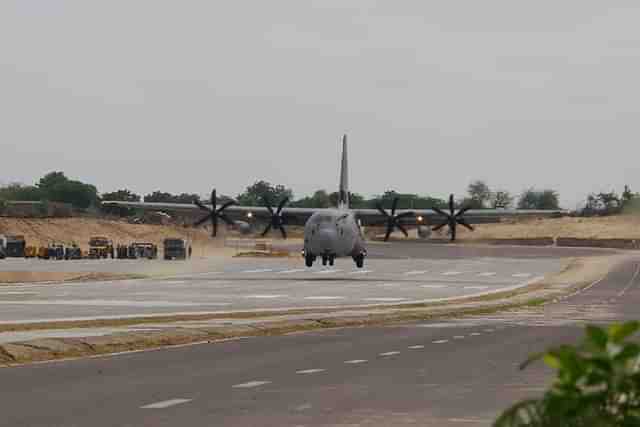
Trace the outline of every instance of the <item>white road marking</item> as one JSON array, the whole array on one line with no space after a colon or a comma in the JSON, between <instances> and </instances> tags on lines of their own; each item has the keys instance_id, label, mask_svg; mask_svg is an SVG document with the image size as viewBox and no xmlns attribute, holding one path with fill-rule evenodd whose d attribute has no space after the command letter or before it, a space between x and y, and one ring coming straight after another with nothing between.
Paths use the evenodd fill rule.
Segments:
<instances>
[{"instance_id":1,"label":"white road marking","mask_svg":"<svg viewBox=\"0 0 640 427\"><path fill-rule=\"evenodd\" d=\"M343 362L346 364L359 364L368 362L368 360L360 359L353 359L355 360L350 360Z\"/></svg>"},{"instance_id":2,"label":"white road marking","mask_svg":"<svg viewBox=\"0 0 640 427\"><path fill-rule=\"evenodd\" d=\"M253 270L247 270L240 272L243 273L258 273L271 272L274 270L272 269L257 269Z\"/></svg>"},{"instance_id":3,"label":"white road marking","mask_svg":"<svg viewBox=\"0 0 640 427\"><path fill-rule=\"evenodd\" d=\"M447 276L459 275L463 273L462 272L456 271L449 271L441 273L442 275Z\"/></svg>"},{"instance_id":4,"label":"white road marking","mask_svg":"<svg viewBox=\"0 0 640 427\"><path fill-rule=\"evenodd\" d=\"M249 295L245 296L245 298L264 299L271 299L288 297L288 295L276 294L260 294L258 295Z\"/></svg>"},{"instance_id":5,"label":"white road marking","mask_svg":"<svg viewBox=\"0 0 640 427\"><path fill-rule=\"evenodd\" d=\"M461 335L457 335L452 337L454 338L452 339L464 339L465 337Z\"/></svg>"},{"instance_id":6,"label":"white road marking","mask_svg":"<svg viewBox=\"0 0 640 427\"><path fill-rule=\"evenodd\" d=\"M347 273L353 275L361 274L365 274L373 272L372 270L358 270L354 271Z\"/></svg>"},{"instance_id":7,"label":"white road marking","mask_svg":"<svg viewBox=\"0 0 640 427\"><path fill-rule=\"evenodd\" d=\"M165 282L160 282L161 284L168 285L181 285L186 283L186 281L163 281Z\"/></svg>"},{"instance_id":8,"label":"white road marking","mask_svg":"<svg viewBox=\"0 0 640 427\"><path fill-rule=\"evenodd\" d=\"M409 346L408 349L416 350L419 349L424 349L425 346L423 345L416 345L412 346Z\"/></svg>"},{"instance_id":9,"label":"white road marking","mask_svg":"<svg viewBox=\"0 0 640 427\"><path fill-rule=\"evenodd\" d=\"M485 329L484 332L489 333L495 332L494 331L494 329Z\"/></svg>"},{"instance_id":10,"label":"white road marking","mask_svg":"<svg viewBox=\"0 0 640 427\"><path fill-rule=\"evenodd\" d=\"M346 297L338 296L310 296L308 297L304 297L305 300L332 300L343 299Z\"/></svg>"},{"instance_id":11,"label":"white road marking","mask_svg":"<svg viewBox=\"0 0 640 427\"><path fill-rule=\"evenodd\" d=\"M470 334L472 336L480 336L481 334L482 333L475 332Z\"/></svg>"},{"instance_id":12,"label":"white road marking","mask_svg":"<svg viewBox=\"0 0 640 427\"><path fill-rule=\"evenodd\" d=\"M378 355L384 357L392 356L400 354L400 352L398 351L393 351L389 352L381 353Z\"/></svg>"},{"instance_id":13,"label":"white road marking","mask_svg":"<svg viewBox=\"0 0 640 427\"><path fill-rule=\"evenodd\" d=\"M398 285L398 283L381 283L383 284L379 284L378 286L383 287L393 287Z\"/></svg>"},{"instance_id":14,"label":"white road marking","mask_svg":"<svg viewBox=\"0 0 640 427\"><path fill-rule=\"evenodd\" d=\"M513 274L512 277L517 278L526 278L531 276L531 274L529 273L520 273L516 274Z\"/></svg>"},{"instance_id":15,"label":"white road marking","mask_svg":"<svg viewBox=\"0 0 640 427\"><path fill-rule=\"evenodd\" d=\"M147 405L141 407L141 409L162 409L181 404L186 403L191 401L193 399L173 399L169 400L163 401Z\"/></svg>"},{"instance_id":16,"label":"white road marking","mask_svg":"<svg viewBox=\"0 0 640 427\"><path fill-rule=\"evenodd\" d=\"M324 270L316 271L315 274L331 274L343 271L339 269L332 269L330 270Z\"/></svg>"},{"instance_id":17,"label":"white road marking","mask_svg":"<svg viewBox=\"0 0 640 427\"><path fill-rule=\"evenodd\" d=\"M404 273L404 275L408 276L419 275L423 274L428 273L428 270L416 270L414 271L409 271Z\"/></svg>"},{"instance_id":18,"label":"white road marking","mask_svg":"<svg viewBox=\"0 0 640 427\"><path fill-rule=\"evenodd\" d=\"M186 307L209 306L227 306L232 304L230 303L202 302L187 302L165 301L147 301L117 300L86 299L88 300L0 300L0 305L58 305L81 306L116 306L139 307Z\"/></svg>"},{"instance_id":19,"label":"white road marking","mask_svg":"<svg viewBox=\"0 0 640 427\"><path fill-rule=\"evenodd\" d=\"M437 340L432 342L434 344L441 344L449 342L449 340L445 339L441 340Z\"/></svg>"},{"instance_id":20,"label":"white road marking","mask_svg":"<svg viewBox=\"0 0 640 427\"><path fill-rule=\"evenodd\" d=\"M308 370L304 370L296 371L296 374L310 374L323 372L326 370L324 369L306 369Z\"/></svg>"},{"instance_id":21,"label":"white road marking","mask_svg":"<svg viewBox=\"0 0 640 427\"><path fill-rule=\"evenodd\" d=\"M445 285L421 285L422 288L433 289L439 289L444 288L447 286Z\"/></svg>"},{"instance_id":22,"label":"white road marking","mask_svg":"<svg viewBox=\"0 0 640 427\"><path fill-rule=\"evenodd\" d=\"M299 272L303 272L307 270L303 269L292 269L290 270L286 270L278 272L278 274L290 274Z\"/></svg>"},{"instance_id":23,"label":"white road marking","mask_svg":"<svg viewBox=\"0 0 640 427\"><path fill-rule=\"evenodd\" d=\"M392 302L403 301L406 299L404 298L384 297L379 297L377 298L367 298L363 299L366 301L385 302Z\"/></svg>"},{"instance_id":24,"label":"white road marking","mask_svg":"<svg viewBox=\"0 0 640 427\"><path fill-rule=\"evenodd\" d=\"M462 288L464 289L475 290L484 290L490 288L487 286L466 286Z\"/></svg>"},{"instance_id":25,"label":"white road marking","mask_svg":"<svg viewBox=\"0 0 640 427\"><path fill-rule=\"evenodd\" d=\"M498 273L494 272L485 272L477 274L479 275L477 276L481 277L487 277L494 276Z\"/></svg>"},{"instance_id":26,"label":"white road marking","mask_svg":"<svg viewBox=\"0 0 640 427\"><path fill-rule=\"evenodd\" d=\"M252 388L264 385L269 384L272 382L270 381L249 381L249 382L233 385L232 388Z\"/></svg>"},{"instance_id":27,"label":"white road marking","mask_svg":"<svg viewBox=\"0 0 640 427\"><path fill-rule=\"evenodd\" d=\"M0 293L0 295L36 295L39 293L37 292L25 292L15 291L11 291L9 292L4 292Z\"/></svg>"}]
</instances>

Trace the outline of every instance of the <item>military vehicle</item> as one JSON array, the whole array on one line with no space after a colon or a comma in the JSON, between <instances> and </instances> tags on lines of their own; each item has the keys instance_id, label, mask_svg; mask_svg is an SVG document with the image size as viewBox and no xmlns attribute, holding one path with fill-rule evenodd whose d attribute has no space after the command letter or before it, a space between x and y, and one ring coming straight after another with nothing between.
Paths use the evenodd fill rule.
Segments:
<instances>
[{"instance_id":1,"label":"military vehicle","mask_svg":"<svg viewBox=\"0 0 640 427\"><path fill-rule=\"evenodd\" d=\"M114 250L113 242L109 239L105 237L99 236L95 236L90 238L89 243L89 252L88 254L89 258L94 259L107 258L109 257L114 258L115 255Z\"/></svg>"},{"instance_id":2,"label":"military vehicle","mask_svg":"<svg viewBox=\"0 0 640 427\"><path fill-rule=\"evenodd\" d=\"M180 259L184 260L191 257L191 247L190 243L186 240L181 238L168 238L163 240L164 252L164 259L167 260L176 259Z\"/></svg>"}]
</instances>

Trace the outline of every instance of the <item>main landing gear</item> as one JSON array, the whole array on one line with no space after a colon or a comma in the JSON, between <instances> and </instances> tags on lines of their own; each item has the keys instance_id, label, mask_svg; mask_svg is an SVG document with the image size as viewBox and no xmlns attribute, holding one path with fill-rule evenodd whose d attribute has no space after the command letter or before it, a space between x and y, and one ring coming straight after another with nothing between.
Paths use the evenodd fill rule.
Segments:
<instances>
[{"instance_id":1,"label":"main landing gear","mask_svg":"<svg viewBox=\"0 0 640 427\"><path fill-rule=\"evenodd\" d=\"M336 256L327 254L321 256L322 264L324 266L328 265L330 266L334 266ZM305 265L308 267L312 267L314 262L316 261L317 256L312 254L303 253L303 255L305 259Z\"/></svg>"},{"instance_id":2,"label":"main landing gear","mask_svg":"<svg viewBox=\"0 0 640 427\"><path fill-rule=\"evenodd\" d=\"M362 253L361 254L353 256L353 259L356 264L357 268L363 268L365 255L366 254Z\"/></svg>"}]
</instances>

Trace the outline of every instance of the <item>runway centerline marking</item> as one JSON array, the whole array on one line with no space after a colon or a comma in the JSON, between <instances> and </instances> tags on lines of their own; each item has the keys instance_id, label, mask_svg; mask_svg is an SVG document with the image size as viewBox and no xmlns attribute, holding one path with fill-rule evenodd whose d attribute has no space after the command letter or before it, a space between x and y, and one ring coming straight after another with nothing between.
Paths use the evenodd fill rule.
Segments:
<instances>
[{"instance_id":1,"label":"runway centerline marking","mask_svg":"<svg viewBox=\"0 0 640 427\"><path fill-rule=\"evenodd\" d=\"M365 298L364 301L385 302L391 302L404 301L405 299L406 298L388 297L378 297L374 298Z\"/></svg>"},{"instance_id":2,"label":"runway centerline marking","mask_svg":"<svg viewBox=\"0 0 640 427\"><path fill-rule=\"evenodd\" d=\"M484 273L480 273L476 276L483 277L489 277L494 276L498 273L494 272L482 272Z\"/></svg>"},{"instance_id":3,"label":"runway centerline marking","mask_svg":"<svg viewBox=\"0 0 640 427\"><path fill-rule=\"evenodd\" d=\"M434 344L440 344L447 343L450 341L446 339L441 339L443 340L438 340L431 342Z\"/></svg>"},{"instance_id":4,"label":"runway centerline marking","mask_svg":"<svg viewBox=\"0 0 640 427\"><path fill-rule=\"evenodd\" d=\"M274 270L272 269L257 269L253 270L249 270L241 271L241 273L260 273L271 272Z\"/></svg>"},{"instance_id":5,"label":"runway centerline marking","mask_svg":"<svg viewBox=\"0 0 640 427\"><path fill-rule=\"evenodd\" d=\"M463 339L466 337L461 335L457 335L452 337L454 338L452 339Z\"/></svg>"},{"instance_id":6,"label":"runway centerline marking","mask_svg":"<svg viewBox=\"0 0 640 427\"><path fill-rule=\"evenodd\" d=\"M179 398L175 399L172 399L164 401L154 403L150 404L140 407L142 409L162 409L174 406L192 401L192 399L184 399Z\"/></svg>"},{"instance_id":7,"label":"runway centerline marking","mask_svg":"<svg viewBox=\"0 0 640 427\"><path fill-rule=\"evenodd\" d=\"M421 285L422 288L431 289L439 289L444 288L447 286L445 285Z\"/></svg>"},{"instance_id":8,"label":"runway centerline marking","mask_svg":"<svg viewBox=\"0 0 640 427\"><path fill-rule=\"evenodd\" d=\"M372 270L357 270L355 271L349 272L348 274L352 275L365 274L373 272Z\"/></svg>"},{"instance_id":9,"label":"runway centerline marking","mask_svg":"<svg viewBox=\"0 0 640 427\"><path fill-rule=\"evenodd\" d=\"M337 269L334 269L330 270L323 270L317 271L313 274L331 274L340 272L343 270Z\"/></svg>"},{"instance_id":10,"label":"runway centerline marking","mask_svg":"<svg viewBox=\"0 0 640 427\"><path fill-rule=\"evenodd\" d=\"M271 299L288 297L288 295L278 294L260 294L258 295L249 295L245 296L245 298L262 299Z\"/></svg>"},{"instance_id":11,"label":"runway centerline marking","mask_svg":"<svg viewBox=\"0 0 640 427\"><path fill-rule=\"evenodd\" d=\"M428 270L416 270L414 271L409 271L404 273L404 275L408 276L419 275L423 274L428 273Z\"/></svg>"},{"instance_id":12,"label":"runway centerline marking","mask_svg":"<svg viewBox=\"0 0 640 427\"><path fill-rule=\"evenodd\" d=\"M474 332L469 334L471 335L469 336L480 336L481 334L482 333Z\"/></svg>"},{"instance_id":13,"label":"runway centerline marking","mask_svg":"<svg viewBox=\"0 0 640 427\"><path fill-rule=\"evenodd\" d=\"M272 383L270 382L272 381L249 381L249 382L233 385L232 388L253 388Z\"/></svg>"},{"instance_id":14,"label":"runway centerline marking","mask_svg":"<svg viewBox=\"0 0 640 427\"><path fill-rule=\"evenodd\" d=\"M464 289L477 290L484 290L490 288L487 286L466 286L462 288Z\"/></svg>"},{"instance_id":15,"label":"runway centerline marking","mask_svg":"<svg viewBox=\"0 0 640 427\"><path fill-rule=\"evenodd\" d=\"M441 273L444 276L451 276L458 275L462 274L462 272L456 271L448 271Z\"/></svg>"},{"instance_id":16,"label":"runway centerline marking","mask_svg":"<svg viewBox=\"0 0 640 427\"><path fill-rule=\"evenodd\" d=\"M531 276L531 273L516 273L518 274L513 274L512 277L517 278L526 278Z\"/></svg>"},{"instance_id":17,"label":"runway centerline marking","mask_svg":"<svg viewBox=\"0 0 640 427\"><path fill-rule=\"evenodd\" d=\"M290 270L286 270L278 272L278 274L290 274L299 272L303 272L307 270L303 269L292 269Z\"/></svg>"},{"instance_id":18,"label":"runway centerline marking","mask_svg":"<svg viewBox=\"0 0 640 427\"><path fill-rule=\"evenodd\" d=\"M423 345L412 345L414 346L409 346L408 349L415 350L419 349L423 349L426 347Z\"/></svg>"},{"instance_id":19,"label":"runway centerline marking","mask_svg":"<svg viewBox=\"0 0 640 427\"><path fill-rule=\"evenodd\" d=\"M323 372L326 370L324 369L308 369L306 370L302 370L296 371L296 374L300 374L304 375L307 374L311 374Z\"/></svg>"},{"instance_id":20,"label":"runway centerline marking","mask_svg":"<svg viewBox=\"0 0 640 427\"><path fill-rule=\"evenodd\" d=\"M340 296L310 296L308 297L304 297L305 300L332 300L343 299L346 297Z\"/></svg>"},{"instance_id":21,"label":"runway centerline marking","mask_svg":"<svg viewBox=\"0 0 640 427\"><path fill-rule=\"evenodd\" d=\"M368 360L360 359L356 359L352 360L348 360L343 363L347 364L360 364L368 362Z\"/></svg>"},{"instance_id":22,"label":"runway centerline marking","mask_svg":"<svg viewBox=\"0 0 640 427\"><path fill-rule=\"evenodd\" d=\"M400 354L400 352L398 351L392 351L388 352L380 353L379 356L384 357L392 356Z\"/></svg>"}]
</instances>

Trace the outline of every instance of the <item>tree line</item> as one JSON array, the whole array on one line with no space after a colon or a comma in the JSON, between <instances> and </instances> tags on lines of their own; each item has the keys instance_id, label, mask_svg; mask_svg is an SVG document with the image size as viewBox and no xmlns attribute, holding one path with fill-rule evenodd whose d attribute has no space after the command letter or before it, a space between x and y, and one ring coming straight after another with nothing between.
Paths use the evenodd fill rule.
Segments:
<instances>
[{"instance_id":1,"label":"tree line","mask_svg":"<svg viewBox=\"0 0 640 427\"><path fill-rule=\"evenodd\" d=\"M134 202L179 203L190 204L200 197L196 193L185 193L174 194L167 192L157 191L141 196L128 189L124 189L100 194L94 185L68 178L63 172L55 171L47 174L32 185L27 185L16 183L0 186L0 201L50 201L68 203L79 209L99 208L102 200ZM503 189L492 190L484 180L474 180L468 185L466 196L455 200L456 209L467 205L474 209L507 209L511 208L548 210L559 209L559 194L556 190L530 188L523 190L518 197ZM326 208L338 205L339 192L329 192L321 188L310 195L295 199L292 189L280 184L274 184L260 180L249 186L234 198L240 206L263 206L267 200L271 205L276 205L286 197L291 201L287 206L305 208ZM368 198L358 193L350 193L351 207L358 209L372 209L379 205L389 209L394 199L398 199L397 208L402 209L428 209L433 207L448 208L448 200L442 198L388 190L381 194ZM614 192L589 194L584 207L579 213L585 215L603 215L619 213L625 209L637 205L640 210L640 197L627 186L621 194ZM218 197L218 203L223 203L233 198L222 195Z\"/></svg>"}]
</instances>

